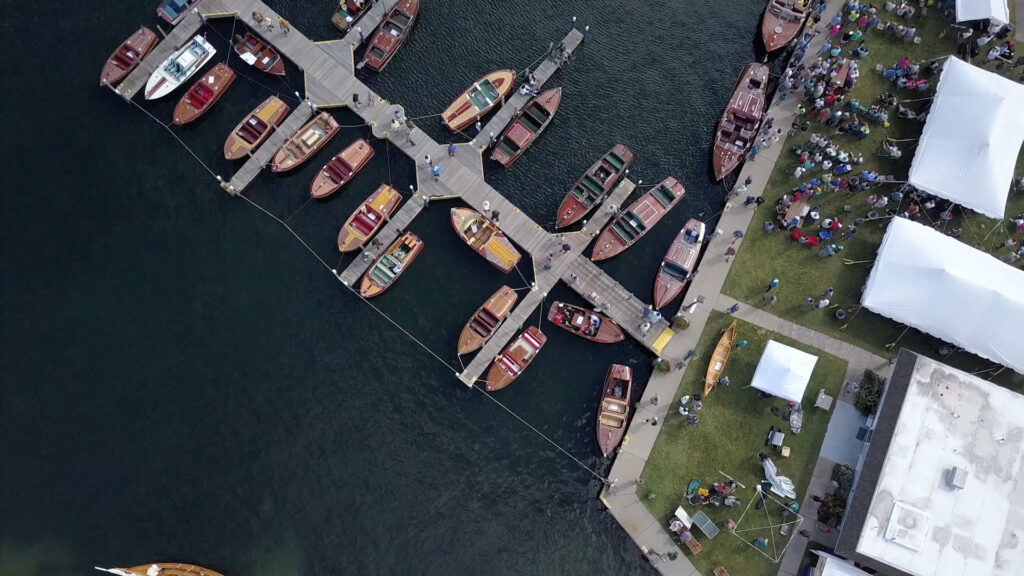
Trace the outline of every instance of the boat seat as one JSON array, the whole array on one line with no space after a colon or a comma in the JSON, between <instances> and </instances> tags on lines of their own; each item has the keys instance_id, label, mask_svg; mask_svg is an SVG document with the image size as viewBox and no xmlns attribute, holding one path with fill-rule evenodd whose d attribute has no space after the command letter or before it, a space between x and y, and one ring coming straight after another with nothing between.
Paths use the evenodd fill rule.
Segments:
<instances>
[{"instance_id":1,"label":"boat seat","mask_svg":"<svg viewBox=\"0 0 1024 576\"><path fill-rule=\"evenodd\" d=\"M346 169L343 165L338 164L335 159L328 163L325 168L325 172L334 182L339 183L343 182L351 175L351 171Z\"/></svg>"},{"instance_id":2,"label":"boat seat","mask_svg":"<svg viewBox=\"0 0 1024 576\"><path fill-rule=\"evenodd\" d=\"M135 52L123 46L114 54L114 62L123 68L127 68L135 64L136 57Z\"/></svg>"},{"instance_id":3,"label":"boat seat","mask_svg":"<svg viewBox=\"0 0 1024 576\"><path fill-rule=\"evenodd\" d=\"M625 414L628 409L625 402L623 401L612 398L609 398L604 401L604 408L613 412Z\"/></svg>"},{"instance_id":4,"label":"boat seat","mask_svg":"<svg viewBox=\"0 0 1024 576\"><path fill-rule=\"evenodd\" d=\"M526 114L520 117L519 122L521 125L531 132L535 134L540 130L543 121L538 122L538 121Z\"/></svg>"},{"instance_id":5,"label":"boat seat","mask_svg":"<svg viewBox=\"0 0 1024 576\"><path fill-rule=\"evenodd\" d=\"M493 331L493 327L488 325L483 322L478 318L474 318L470 323L470 328L479 335L483 337L488 337Z\"/></svg>"},{"instance_id":6,"label":"boat seat","mask_svg":"<svg viewBox=\"0 0 1024 576\"><path fill-rule=\"evenodd\" d=\"M362 234L364 235L368 235L374 231L378 224L373 220L369 218L367 214L358 213L352 221L352 227Z\"/></svg>"},{"instance_id":7,"label":"boat seat","mask_svg":"<svg viewBox=\"0 0 1024 576\"><path fill-rule=\"evenodd\" d=\"M639 236L639 232L623 221L619 220L612 226L613 233L621 239L625 244L630 244Z\"/></svg>"},{"instance_id":8,"label":"boat seat","mask_svg":"<svg viewBox=\"0 0 1024 576\"><path fill-rule=\"evenodd\" d=\"M624 159L614 152L609 152L605 158L615 169L617 171L621 170L625 163Z\"/></svg>"},{"instance_id":9,"label":"boat seat","mask_svg":"<svg viewBox=\"0 0 1024 576\"><path fill-rule=\"evenodd\" d=\"M624 417L619 415L613 414L602 413L600 419L602 425L611 427L616 428L621 428L624 424Z\"/></svg>"},{"instance_id":10,"label":"boat seat","mask_svg":"<svg viewBox=\"0 0 1024 576\"><path fill-rule=\"evenodd\" d=\"M507 140L501 140L498 144L498 148L503 152L510 158L518 152L512 148Z\"/></svg>"},{"instance_id":11,"label":"boat seat","mask_svg":"<svg viewBox=\"0 0 1024 576\"><path fill-rule=\"evenodd\" d=\"M655 190L653 195L665 208L670 207L677 197L666 187L664 185L660 185Z\"/></svg>"},{"instance_id":12,"label":"boat seat","mask_svg":"<svg viewBox=\"0 0 1024 576\"><path fill-rule=\"evenodd\" d=\"M605 192L603 185L588 174L584 177L582 182L583 186L592 192L599 195Z\"/></svg>"},{"instance_id":13,"label":"boat seat","mask_svg":"<svg viewBox=\"0 0 1024 576\"><path fill-rule=\"evenodd\" d=\"M544 109L539 106L535 106L528 108L524 115L529 117L539 125L543 125L547 120L549 116Z\"/></svg>"}]
</instances>

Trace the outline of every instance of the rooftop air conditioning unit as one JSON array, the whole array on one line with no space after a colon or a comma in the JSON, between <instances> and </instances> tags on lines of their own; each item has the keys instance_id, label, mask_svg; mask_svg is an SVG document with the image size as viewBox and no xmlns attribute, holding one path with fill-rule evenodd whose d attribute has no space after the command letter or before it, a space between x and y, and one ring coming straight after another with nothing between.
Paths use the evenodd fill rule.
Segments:
<instances>
[{"instance_id":1,"label":"rooftop air conditioning unit","mask_svg":"<svg viewBox=\"0 0 1024 576\"><path fill-rule=\"evenodd\" d=\"M947 483L951 488L958 489L962 489L965 487L968 475L967 470L959 467L954 466L948 470L947 479Z\"/></svg>"}]
</instances>

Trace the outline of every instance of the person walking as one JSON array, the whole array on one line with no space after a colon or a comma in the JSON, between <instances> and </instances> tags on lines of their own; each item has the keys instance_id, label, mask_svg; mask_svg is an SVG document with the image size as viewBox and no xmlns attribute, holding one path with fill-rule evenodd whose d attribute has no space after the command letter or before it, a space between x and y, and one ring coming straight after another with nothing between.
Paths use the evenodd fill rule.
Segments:
<instances>
[{"instance_id":1,"label":"person walking","mask_svg":"<svg viewBox=\"0 0 1024 576\"><path fill-rule=\"evenodd\" d=\"M823 297L827 299L831 299L834 293L834 289L832 287L828 287L823 293Z\"/></svg>"},{"instance_id":2,"label":"person walking","mask_svg":"<svg viewBox=\"0 0 1024 576\"><path fill-rule=\"evenodd\" d=\"M432 171L432 172L435 182L439 181L439 178L441 174L443 169L441 165L438 164L433 166Z\"/></svg>"},{"instance_id":3,"label":"person walking","mask_svg":"<svg viewBox=\"0 0 1024 576\"><path fill-rule=\"evenodd\" d=\"M779 285L779 279L777 278L772 278L768 284L767 288L766 288L765 292L769 292L774 289Z\"/></svg>"},{"instance_id":4,"label":"person walking","mask_svg":"<svg viewBox=\"0 0 1024 576\"><path fill-rule=\"evenodd\" d=\"M430 155L429 154L425 154L424 159L424 164L433 168L434 164Z\"/></svg>"},{"instance_id":5,"label":"person walking","mask_svg":"<svg viewBox=\"0 0 1024 576\"><path fill-rule=\"evenodd\" d=\"M495 134L492 130L489 134L489 146L494 146L496 142L496 138Z\"/></svg>"},{"instance_id":6,"label":"person walking","mask_svg":"<svg viewBox=\"0 0 1024 576\"><path fill-rule=\"evenodd\" d=\"M738 304L734 304L728 309L728 313L733 314L734 314L739 311L739 307L740 308Z\"/></svg>"},{"instance_id":7,"label":"person walking","mask_svg":"<svg viewBox=\"0 0 1024 576\"><path fill-rule=\"evenodd\" d=\"M416 128L414 124L411 119L405 119L405 125L408 131L407 135L408 143L411 146L415 145L412 137L414 132L415 132Z\"/></svg>"},{"instance_id":8,"label":"person walking","mask_svg":"<svg viewBox=\"0 0 1024 576\"><path fill-rule=\"evenodd\" d=\"M353 93L352 96L352 101L355 108L360 108L361 106L359 99L359 94L357 93Z\"/></svg>"},{"instance_id":9,"label":"person walking","mask_svg":"<svg viewBox=\"0 0 1024 576\"><path fill-rule=\"evenodd\" d=\"M454 143L450 142L447 149L449 157L454 157L456 154L457 149Z\"/></svg>"},{"instance_id":10,"label":"person walking","mask_svg":"<svg viewBox=\"0 0 1024 576\"><path fill-rule=\"evenodd\" d=\"M283 33L287 36L290 31L290 23L279 15L278 19L278 23Z\"/></svg>"},{"instance_id":11,"label":"person walking","mask_svg":"<svg viewBox=\"0 0 1024 576\"><path fill-rule=\"evenodd\" d=\"M478 135L482 130L482 125L480 121L478 119L475 124L475 128Z\"/></svg>"}]
</instances>

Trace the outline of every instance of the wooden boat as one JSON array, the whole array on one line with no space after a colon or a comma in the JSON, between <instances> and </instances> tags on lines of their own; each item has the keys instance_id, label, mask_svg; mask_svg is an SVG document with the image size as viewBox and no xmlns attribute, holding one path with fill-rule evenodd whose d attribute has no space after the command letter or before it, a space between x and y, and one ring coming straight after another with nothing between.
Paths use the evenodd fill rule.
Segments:
<instances>
[{"instance_id":1,"label":"wooden boat","mask_svg":"<svg viewBox=\"0 0 1024 576\"><path fill-rule=\"evenodd\" d=\"M206 73L184 94L175 107L173 121L177 125L183 125L195 121L214 105L235 80L236 76L232 69L222 62L218 62L210 71Z\"/></svg>"},{"instance_id":2,"label":"wooden boat","mask_svg":"<svg viewBox=\"0 0 1024 576\"><path fill-rule=\"evenodd\" d=\"M597 261L607 259L620 253L640 239L676 204L685 196L685 188L673 177L669 177L640 197L610 223L597 239L591 259Z\"/></svg>"},{"instance_id":3,"label":"wooden boat","mask_svg":"<svg viewBox=\"0 0 1024 576\"><path fill-rule=\"evenodd\" d=\"M531 326L524 331L497 356L486 377L486 391L493 391L503 389L513 382L529 365L546 342L546 337L537 327Z\"/></svg>"},{"instance_id":4,"label":"wooden boat","mask_svg":"<svg viewBox=\"0 0 1024 576\"><path fill-rule=\"evenodd\" d=\"M499 138L490 158L506 167L510 166L533 142L549 125L560 103L562 90L560 87L543 92L526 104Z\"/></svg>"},{"instance_id":5,"label":"wooden boat","mask_svg":"<svg viewBox=\"0 0 1024 576\"><path fill-rule=\"evenodd\" d=\"M344 224L338 235L338 245L340 252L345 253L359 249L378 232L383 225L396 210L402 199L398 191L384 183L374 192L349 217Z\"/></svg>"},{"instance_id":6,"label":"wooden boat","mask_svg":"<svg viewBox=\"0 0 1024 576\"><path fill-rule=\"evenodd\" d=\"M401 0L390 12L381 26L374 35L365 53L360 68L364 65L379 72L384 68L407 38L416 20L420 6L419 0Z\"/></svg>"},{"instance_id":7,"label":"wooden boat","mask_svg":"<svg viewBox=\"0 0 1024 576\"><path fill-rule=\"evenodd\" d=\"M94 567L98 570L111 573L120 576L222 576L221 574L210 569L188 564L174 563L156 563L126 568L108 568Z\"/></svg>"},{"instance_id":8,"label":"wooden boat","mask_svg":"<svg viewBox=\"0 0 1024 576\"><path fill-rule=\"evenodd\" d=\"M170 24L175 25L186 16L190 8L200 0L163 0L156 9L158 16Z\"/></svg>"},{"instance_id":9,"label":"wooden boat","mask_svg":"<svg viewBox=\"0 0 1024 576\"><path fill-rule=\"evenodd\" d=\"M245 36L235 35L234 50L244 62L264 72L275 75L285 75L285 64L279 53L269 44L251 32L246 32Z\"/></svg>"},{"instance_id":10,"label":"wooden boat","mask_svg":"<svg viewBox=\"0 0 1024 576\"><path fill-rule=\"evenodd\" d=\"M632 384L632 372L629 367L613 363L608 370L604 383L604 389L597 419L597 438L602 454L606 457L617 448L625 434L629 414Z\"/></svg>"},{"instance_id":11,"label":"wooden boat","mask_svg":"<svg viewBox=\"0 0 1024 576\"><path fill-rule=\"evenodd\" d=\"M752 63L747 65L742 72L718 125L713 146L713 168L716 180L720 180L736 169L757 137L759 125L764 109L766 88L769 76L769 69L766 65Z\"/></svg>"},{"instance_id":12,"label":"wooden boat","mask_svg":"<svg viewBox=\"0 0 1024 576\"><path fill-rule=\"evenodd\" d=\"M806 20L809 13L810 3L805 0L770 0L763 17L761 30L766 51L771 52L783 47L788 44L794 39Z\"/></svg>"},{"instance_id":13,"label":"wooden boat","mask_svg":"<svg viewBox=\"0 0 1024 576\"><path fill-rule=\"evenodd\" d=\"M667 305L681 293L687 282L689 282L701 248L705 232L705 223L696 219L690 219L672 242L661 264L655 280L654 297L653 302L655 308L659 309Z\"/></svg>"},{"instance_id":14,"label":"wooden boat","mask_svg":"<svg viewBox=\"0 0 1024 576\"><path fill-rule=\"evenodd\" d=\"M306 161L322 148L336 135L340 128L336 120L328 112L321 112L291 136L275 154L272 164L272 172L283 172L293 169Z\"/></svg>"},{"instance_id":15,"label":"wooden boat","mask_svg":"<svg viewBox=\"0 0 1024 576\"><path fill-rule=\"evenodd\" d=\"M547 319L558 326L585 339L600 343L615 343L623 340L625 336L621 328L613 321L601 313L565 303L554 301L549 309Z\"/></svg>"},{"instance_id":16,"label":"wooden boat","mask_svg":"<svg viewBox=\"0 0 1024 576\"><path fill-rule=\"evenodd\" d=\"M728 328L724 331L717 344L712 354L705 378L705 384L703 394L705 398L715 386L724 370L735 341L735 329L736 323L734 320Z\"/></svg>"},{"instance_id":17,"label":"wooden boat","mask_svg":"<svg viewBox=\"0 0 1024 576\"><path fill-rule=\"evenodd\" d=\"M311 197L316 198L324 198L332 194L349 181L367 164L374 155L374 151L369 142L364 139L358 139L324 165L311 184Z\"/></svg>"},{"instance_id":18,"label":"wooden boat","mask_svg":"<svg viewBox=\"0 0 1024 576\"><path fill-rule=\"evenodd\" d=\"M366 14L372 6L376 0L340 0L331 19L332 24L343 34L351 30L358 20Z\"/></svg>"},{"instance_id":19,"label":"wooden boat","mask_svg":"<svg viewBox=\"0 0 1024 576\"><path fill-rule=\"evenodd\" d=\"M197 35L183 47L169 56L151 75L147 82L145 90L145 99L150 100L156 99L167 95L191 77L216 55L216 49L201 35Z\"/></svg>"},{"instance_id":20,"label":"wooden boat","mask_svg":"<svg viewBox=\"0 0 1024 576\"><path fill-rule=\"evenodd\" d=\"M515 70L499 70L490 73L480 78L455 99L442 113L442 120L446 127L453 131L460 131L474 123L501 102L508 93L512 89L516 75Z\"/></svg>"},{"instance_id":21,"label":"wooden boat","mask_svg":"<svg viewBox=\"0 0 1024 576\"><path fill-rule=\"evenodd\" d=\"M400 237L383 253L376 259L364 275L360 290L361 295L365 298L375 297L388 289L416 258L423 248L423 241L412 232L406 232Z\"/></svg>"},{"instance_id":22,"label":"wooden boat","mask_svg":"<svg viewBox=\"0 0 1024 576\"><path fill-rule=\"evenodd\" d=\"M618 144L589 168L579 180L575 186L566 196L559 208L556 224L556 229L568 226L580 220L601 201L625 173L633 157L632 152L624 145Z\"/></svg>"},{"instance_id":23,"label":"wooden boat","mask_svg":"<svg viewBox=\"0 0 1024 576\"><path fill-rule=\"evenodd\" d=\"M518 299L516 292L508 286L502 286L473 314L462 330L458 342L458 354L463 355L476 350L483 346L500 326L511 311Z\"/></svg>"},{"instance_id":24,"label":"wooden boat","mask_svg":"<svg viewBox=\"0 0 1024 576\"><path fill-rule=\"evenodd\" d=\"M143 25L115 50L108 59L102 69L100 79L100 86L113 85L121 80L138 65L145 56L151 51L158 41L158 35Z\"/></svg>"},{"instance_id":25,"label":"wooden boat","mask_svg":"<svg viewBox=\"0 0 1024 576\"><path fill-rule=\"evenodd\" d=\"M224 146L225 159L232 160L240 159L251 153L274 131L290 110L289 106L276 96L270 96L245 117L228 136Z\"/></svg>"},{"instance_id":26,"label":"wooden boat","mask_svg":"<svg viewBox=\"0 0 1024 576\"><path fill-rule=\"evenodd\" d=\"M521 258L521 254L494 223L478 212L467 208L452 208L451 213L451 220L456 232L471 248L504 273L509 273Z\"/></svg>"}]
</instances>

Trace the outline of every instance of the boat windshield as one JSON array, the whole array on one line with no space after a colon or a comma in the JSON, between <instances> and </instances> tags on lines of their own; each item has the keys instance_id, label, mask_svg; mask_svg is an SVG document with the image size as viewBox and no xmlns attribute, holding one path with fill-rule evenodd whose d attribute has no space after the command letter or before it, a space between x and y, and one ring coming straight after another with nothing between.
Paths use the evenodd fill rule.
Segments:
<instances>
[{"instance_id":1,"label":"boat windshield","mask_svg":"<svg viewBox=\"0 0 1024 576\"><path fill-rule=\"evenodd\" d=\"M695 243L699 242L699 235L697 231L692 229L686 229L684 232L684 239L686 242Z\"/></svg>"},{"instance_id":2,"label":"boat windshield","mask_svg":"<svg viewBox=\"0 0 1024 576\"><path fill-rule=\"evenodd\" d=\"M399 26L403 28L407 26L411 19L407 14L400 12L395 12L390 20Z\"/></svg>"},{"instance_id":3,"label":"boat windshield","mask_svg":"<svg viewBox=\"0 0 1024 576\"><path fill-rule=\"evenodd\" d=\"M684 281L688 278L689 272L677 264L670 262L665 262L663 266L662 271L673 278L680 281Z\"/></svg>"}]
</instances>

